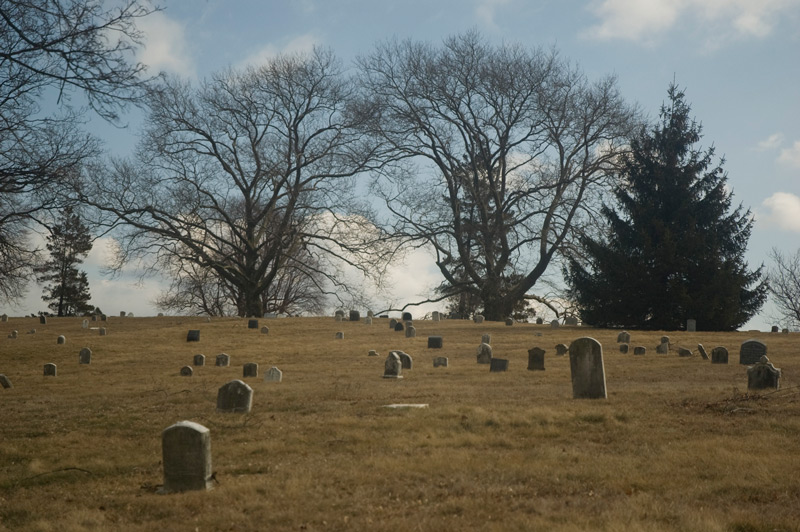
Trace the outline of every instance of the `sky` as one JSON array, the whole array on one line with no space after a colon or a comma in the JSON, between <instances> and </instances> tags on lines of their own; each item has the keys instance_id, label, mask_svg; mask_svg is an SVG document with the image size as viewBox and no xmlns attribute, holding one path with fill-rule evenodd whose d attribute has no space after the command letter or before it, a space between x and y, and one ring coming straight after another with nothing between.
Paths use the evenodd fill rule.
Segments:
<instances>
[{"instance_id":1,"label":"sky","mask_svg":"<svg viewBox=\"0 0 800 532\"><path fill-rule=\"evenodd\" d=\"M267 0L163 0L164 10L143 19L140 25L148 37L138 59L148 65L151 73L164 72L197 81L225 68L256 64L279 53L308 51L317 45L331 48L347 66L382 40L393 38L438 42L448 36L476 28L488 41L557 48L560 54L578 64L591 79L616 74L622 95L655 119L672 80L684 89L694 116L703 126L702 148L714 146L717 155L723 156L734 203L752 211L755 221L746 257L751 267L769 263L768 254L773 247L786 254L800 249L800 0ZM158 313L152 303L160 288L153 278L138 284L133 271L113 280L98 273L108 255L107 239L100 239L86 262L94 304L111 314L123 309L141 316ZM410 255L393 273L394 302L414 300L441 280L429 256L422 251ZM128 117L129 128L121 130L95 119L90 122L91 130L105 140L110 154L129 155L136 143L139 117L134 111ZM23 314L45 309L40 287L33 284L17 312ZM768 329L774 313L770 304L743 329ZM437 305L410 310L419 314Z\"/></svg>"}]
</instances>

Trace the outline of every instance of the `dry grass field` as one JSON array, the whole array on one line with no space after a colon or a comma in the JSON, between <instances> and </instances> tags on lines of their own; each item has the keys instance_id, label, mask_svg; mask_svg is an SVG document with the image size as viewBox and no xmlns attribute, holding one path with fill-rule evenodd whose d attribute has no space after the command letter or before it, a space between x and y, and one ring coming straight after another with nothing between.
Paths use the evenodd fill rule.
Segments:
<instances>
[{"instance_id":1,"label":"dry grass field","mask_svg":"<svg viewBox=\"0 0 800 532\"><path fill-rule=\"evenodd\" d=\"M661 332L632 332L631 346L646 345L646 356L618 353L616 331L520 324L416 321L417 339L389 329L387 320L336 323L333 318L294 318L259 321L271 328L268 336L247 328L247 319L109 317L107 337L81 327L81 318L51 318L46 326L31 318L12 318L0 328L0 370L15 386L0 392L0 530L62 531L83 530L141 531L292 530L448 531L607 530L755 531L800 530L800 334L669 332L673 345L693 349L692 358L654 354ZM216 485L212 491L162 495L161 430L180 420L192 420L210 428ZM604 345L608 400L572 400L568 357L556 357L554 346L583 336L593 336ZM767 342L770 360L784 371L780 391L747 394L746 367L738 364L739 344L752 336ZM244 379L255 390L251 414L216 413L216 390L228 381L242 378L243 363L258 362L260 378ZM494 356L511 360L508 373L494 373L476 362L475 350L485 332L491 333ZM415 363L402 380L382 379L384 360L390 349L405 350ZM721 344L731 351L730 365L712 365L697 354L698 342L710 349ZM527 371L527 349L536 346L546 349L546 371ZM181 377L178 370L197 353L205 353L207 366L196 368L194 377ZM273 365L284 371L282 384L262 382L263 374ZM430 408L394 410L381 407L391 403L428 403ZM231 356L231 368L213 367L213 357L223 351ZM83 346L93 349L92 364L78 365L78 353ZM442 350L427 349L427 335L443 335ZM58 365L58 377L42 377L42 366L50 361ZM449 368L432 368L433 356L449 356ZM200 343L185 342L188 329L201 329ZM12 329L19 329L19 339L5 338ZM344 340L333 339L336 331L345 331ZM62 333L67 344L55 344ZM381 357L366 356L374 348Z\"/></svg>"}]
</instances>

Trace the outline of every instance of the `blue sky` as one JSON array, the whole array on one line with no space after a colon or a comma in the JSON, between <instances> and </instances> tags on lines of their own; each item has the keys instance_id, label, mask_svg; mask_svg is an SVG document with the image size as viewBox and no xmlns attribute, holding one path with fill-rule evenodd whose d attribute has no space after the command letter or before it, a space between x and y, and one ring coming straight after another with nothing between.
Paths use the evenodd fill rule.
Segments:
<instances>
[{"instance_id":1,"label":"blue sky","mask_svg":"<svg viewBox=\"0 0 800 532\"><path fill-rule=\"evenodd\" d=\"M492 42L512 42L532 46L555 46L562 55L579 64L591 78L616 73L622 94L655 118L672 79L685 89L696 119L703 124L703 147L715 145L718 155L723 156L735 202L752 210L756 220L747 255L751 266L765 262L772 246L788 253L800 248L800 0L401 0L165 0L164 10L141 22L148 40L139 57L154 72L163 71L196 80L227 67L255 63L281 52L301 52L317 45L331 47L346 64L381 40L394 37L437 42L449 35L475 28ZM92 272L105 256L104 242L100 242L87 263L94 303L110 313L128 309L142 316L157 312L150 302L158 289L152 281L135 288L128 277L110 281ZM440 280L423 253L411 256L407 266L397 270L396 300L409 299ZM137 115L131 114L129 129L121 131L93 120L94 131L106 139L111 153L129 154L136 141ZM45 308L34 285L23 307L28 312ZM771 322L764 315L747 326L762 329Z\"/></svg>"}]
</instances>

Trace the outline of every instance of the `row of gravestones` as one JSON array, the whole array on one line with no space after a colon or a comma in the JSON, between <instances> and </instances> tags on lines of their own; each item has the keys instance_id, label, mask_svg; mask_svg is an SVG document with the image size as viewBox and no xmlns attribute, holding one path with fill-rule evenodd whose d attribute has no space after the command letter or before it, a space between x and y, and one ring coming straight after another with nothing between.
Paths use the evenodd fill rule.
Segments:
<instances>
[{"instance_id":1,"label":"row of gravestones","mask_svg":"<svg viewBox=\"0 0 800 532\"><path fill-rule=\"evenodd\" d=\"M259 373L259 365L256 363L247 363L243 365L243 378L257 378ZM282 372L278 368L273 366L265 373L264 382L282 382ZM220 367L230 367L230 355L223 353L219 353L215 358L215 366ZM205 366L205 355L201 354L196 354L193 358L193 366L198 367ZM179 372L180 376L190 377L194 375L194 371L193 367L188 365L182 367Z\"/></svg>"},{"instance_id":2,"label":"row of gravestones","mask_svg":"<svg viewBox=\"0 0 800 532\"><path fill-rule=\"evenodd\" d=\"M748 339L740 345L739 364L746 365L754 364L759 362L762 356L766 356L767 352L767 345L760 341L755 339ZM702 344L698 344L698 350L701 356L705 360L710 360L714 364L728 364L729 355L728 350L722 346L718 346L713 349L710 357L706 350ZM629 344L631 337L628 332L622 331L617 336L620 352L627 353L629 349ZM656 348L657 354L668 354L670 347L670 338L667 336L661 336L660 343ZM689 357L693 356L692 351L686 348L676 347L679 356L685 357ZM638 346L634 348L634 355L642 355L646 354L646 348L643 346Z\"/></svg>"}]
</instances>

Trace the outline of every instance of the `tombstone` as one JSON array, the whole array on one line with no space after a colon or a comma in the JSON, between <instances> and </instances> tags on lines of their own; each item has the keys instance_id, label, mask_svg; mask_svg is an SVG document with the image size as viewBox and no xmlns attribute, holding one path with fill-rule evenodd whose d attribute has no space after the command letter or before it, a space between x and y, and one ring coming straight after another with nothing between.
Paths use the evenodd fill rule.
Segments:
<instances>
[{"instance_id":1,"label":"tombstone","mask_svg":"<svg viewBox=\"0 0 800 532\"><path fill-rule=\"evenodd\" d=\"M536 320L536 324L538 325L542 325L544 322L543 318L539 317Z\"/></svg>"},{"instance_id":2,"label":"tombstone","mask_svg":"<svg viewBox=\"0 0 800 532\"><path fill-rule=\"evenodd\" d=\"M16 330L12 330L10 334L9 333L8 338L14 339L18 338L18 331Z\"/></svg>"},{"instance_id":3,"label":"tombstone","mask_svg":"<svg viewBox=\"0 0 800 532\"><path fill-rule=\"evenodd\" d=\"M625 343L621 343L620 345L619 343L619 351L620 353L627 354L629 350L629 344Z\"/></svg>"},{"instance_id":4,"label":"tombstone","mask_svg":"<svg viewBox=\"0 0 800 532\"><path fill-rule=\"evenodd\" d=\"M383 378L398 379L403 378L402 373L402 363L399 356L394 352L390 352L385 361L385 369L384 373Z\"/></svg>"},{"instance_id":5,"label":"tombstone","mask_svg":"<svg viewBox=\"0 0 800 532\"><path fill-rule=\"evenodd\" d=\"M391 318L389 322L389 328L393 330L398 322L399 321L394 318Z\"/></svg>"},{"instance_id":6,"label":"tombstone","mask_svg":"<svg viewBox=\"0 0 800 532\"><path fill-rule=\"evenodd\" d=\"M374 316L374 315L373 311L369 310L367 312L367 317L369 318L373 318Z\"/></svg>"},{"instance_id":7,"label":"tombstone","mask_svg":"<svg viewBox=\"0 0 800 532\"><path fill-rule=\"evenodd\" d=\"M350 310L349 313L349 321L360 321L360 312L357 310Z\"/></svg>"},{"instance_id":8,"label":"tombstone","mask_svg":"<svg viewBox=\"0 0 800 532\"><path fill-rule=\"evenodd\" d=\"M689 332L696 332L696 320L694 319L687 319L686 326L686 331Z\"/></svg>"},{"instance_id":9,"label":"tombstone","mask_svg":"<svg viewBox=\"0 0 800 532\"><path fill-rule=\"evenodd\" d=\"M248 322L248 329L257 329L259 328L259 324L258 319L249 319Z\"/></svg>"},{"instance_id":10,"label":"tombstone","mask_svg":"<svg viewBox=\"0 0 800 532\"><path fill-rule=\"evenodd\" d=\"M80 350L79 355L79 364L91 364L91 359L92 353L91 348L85 347Z\"/></svg>"},{"instance_id":11,"label":"tombstone","mask_svg":"<svg viewBox=\"0 0 800 532\"><path fill-rule=\"evenodd\" d=\"M406 328L405 335L406 338L411 338L416 337L416 330L414 326L410 326Z\"/></svg>"},{"instance_id":12,"label":"tombstone","mask_svg":"<svg viewBox=\"0 0 800 532\"><path fill-rule=\"evenodd\" d=\"M728 364L728 360L729 356L728 350L723 346L719 346L712 349L711 356L711 364Z\"/></svg>"},{"instance_id":13,"label":"tombstone","mask_svg":"<svg viewBox=\"0 0 800 532\"><path fill-rule=\"evenodd\" d=\"M258 363L247 363L243 365L243 378L251 377L256 378L258 377Z\"/></svg>"},{"instance_id":14,"label":"tombstone","mask_svg":"<svg viewBox=\"0 0 800 532\"><path fill-rule=\"evenodd\" d=\"M282 383L282 371L277 368L278 367L272 366L266 373L264 377L264 382L271 382Z\"/></svg>"},{"instance_id":15,"label":"tombstone","mask_svg":"<svg viewBox=\"0 0 800 532\"><path fill-rule=\"evenodd\" d=\"M760 358L759 362L747 369L748 383L748 389L753 390L770 389L768 388L779 389L781 370L773 365L765 355Z\"/></svg>"},{"instance_id":16,"label":"tombstone","mask_svg":"<svg viewBox=\"0 0 800 532\"><path fill-rule=\"evenodd\" d=\"M36 330L35 328L30 330L29 331L27 334L36 334Z\"/></svg>"},{"instance_id":17,"label":"tombstone","mask_svg":"<svg viewBox=\"0 0 800 532\"><path fill-rule=\"evenodd\" d=\"M180 370L180 376L190 377L193 376L193 368L190 366L183 366Z\"/></svg>"},{"instance_id":18,"label":"tombstone","mask_svg":"<svg viewBox=\"0 0 800 532\"><path fill-rule=\"evenodd\" d=\"M564 343L555 345L556 355L558 356L562 356L566 355L568 351L568 348Z\"/></svg>"},{"instance_id":19,"label":"tombstone","mask_svg":"<svg viewBox=\"0 0 800 532\"><path fill-rule=\"evenodd\" d=\"M8 315L4 313L1 317L0 315L0 321L2 321L4 323L8 322Z\"/></svg>"},{"instance_id":20,"label":"tombstone","mask_svg":"<svg viewBox=\"0 0 800 532\"><path fill-rule=\"evenodd\" d=\"M187 334L187 338L186 341L189 342L198 342L200 339L200 330L189 330Z\"/></svg>"},{"instance_id":21,"label":"tombstone","mask_svg":"<svg viewBox=\"0 0 800 532\"><path fill-rule=\"evenodd\" d=\"M134 317L134 313L132 312L128 312L127 315L127 317L132 317L130 318Z\"/></svg>"},{"instance_id":22,"label":"tombstone","mask_svg":"<svg viewBox=\"0 0 800 532\"><path fill-rule=\"evenodd\" d=\"M665 343L669 344L670 343L670 339L669 336L662 336L660 339L660 343Z\"/></svg>"},{"instance_id":23,"label":"tombstone","mask_svg":"<svg viewBox=\"0 0 800 532\"><path fill-rule=\"evenodd\" d=\"M404 330L404 326L402 322L397 322L395 325L394 330L397 332L403 331Z\"/></svg>"},{"instance_id":24,"label":"tombstone","mask_svg":"<svg viewBox=\"0 0 800 532\"><path fill-rule=\"evenodd\" d=\"M266 319L276 319L278 318L278 314L276 313L264 313L263 316Z\"/></svg>"},{"instance_id":25,"label":"tombstone","mask_svg":"<svg viewBox=\"0 0 800 532\"><path fill-rule=\"evenodd\" d=\"M344 332L340 331L335 333L335 339L340 340L344 339Z\"/></svg>"},{"instance_id":26,"label":"tombstone","mask_svg":"<svg viewBox=\"0 0 800 532\"><path fill-rule=\"evenodd\" d=\"M119 317L120 315L120 317L124 317L126 316L126 312L124 311L120 311Z\"/></svg>"},{"instance_id":27,"label":"tombstone","mask_svg":"<svg viewBox=\"0 0 800 532\"><path fill-rule=\"evenodd\" d=\"M787 328L782 329L782 334L787 334L789 333L789 329Z\"/></svg>"},{"instance_id":28,"label":"tombstone","mask_svg":"<svg viewBox=\"0 0 800 532\"><path fill-rule=\"evenodd\" d=\"M635 346L634 349L633 354L636 355L645 355L646 353L646 347L642 346Z\"/></svg>"},{"instance_id":29,"label":"tombstone","mask_svg":"<svg viewBox=\"0 0 800 532\"><path fill-rule=\"evenodd\" d=\"M95 314L94 313L91 317L91 321L96 322L98 318L99 317Z\"/></svg>"},{"instance_id":30,"label":"tombstone","mask_svg":"<svg viewBox=\"0 0 800 532\"><path fill-rule=\"evenodd\" d=\"M434 357L433 362L433 366L434 368L439 367L448 367L448 357L438 356L439 357Z\"/></svg>"},{"instance_id":31,"label":"tombstone","mask_svg":"<svg viewBox=\"0 0 800 532\"><path fill-rule=\"evenodd\" d=\"M588 337L584 337L574 340L569 347L570 367L573 392L573 398L603 399L607 398L606 382L601 344L595 339Z\"/></svg>"},{"instance_id":32,"label":"tombstone","mask_svg":"<svg viewBox=\"0 0 800 532\"><path fill-rule=\"evenodd\" d=\"M164 471L164 483L160 493L170 493L197 490L209 490L213 488L210 439L210 430L197 423L189 421L181 421L165 429L162 433L162 460Z\"/></svg>"},{"instance_id":33,"label":"tombstone","mask_svg":"<svg viewBox=\"0 0 800 532\"><path fill-rule=\"evenodd\" d=\"M481 339L481 343L491 344L491 334L489 333L483 333Z\"/></svg>"},{"instance_id":34,"label":"tombstone","mask_svg":"<svg viewBox=\"0 0 800 532\"><path fill-rule=\"evenodd\" d=\"M410 320L406 321L405 320L404 324L406 328L413 326L413 322Z\"/></svg>"},{"instance_id":35,"label":"tombstone","mask_svg":"<svg viewBox=\"0 0 800 532\"><path fill-rule=\"evenodd\" d=\"M40 324L45 325L47 324L47 318L45 315L41 315L39 316L40 322Z\"/></svg>"},{"instance_id":36,"label":"tombstone","mask_svg":"<svg viewBox=\"0 0 800 532\"><path fill-rule=\"evenodd\" d=\"M369 316L364 319L364 323L367 325L372 325L373 319L373 318Z\"/></svg>"},{"instance_id":37,"label":"tombstone","mask_svg":"<svg viewBox=\"0 0 800 532\"><path fill-rule=\"evenodd\" d=\"M2 388L7 389L13 388L13 386L11 382L6 375L2 374L0 374L0 386L2 386Z\"/></svg>"},{"instance_id":38,"label":"tombstone","mask_svg":"<svg viewBox=\"0 0 800 532\"><path fill-rule=\"evenodd\" d=\"M477 324L481 324L483 323L485 319L483 315L479 314L475 314L473 318L473 322Z\"/></svg>"},{"instance_id":39,"label":"tombstone","mask_svg":"<svg viewBox=\"0 0 800 532\"><path fill-rule=\"evenodd\" d=\"M429 336L427 340L427 347L434 349L441 349L443 346L443 338L440 336Z\"/></svg>"},{"instance_id":40,"label":"tombstone","mask_svg":"<svg viewBox=\"0 0 800 532\"><path fill-rule=\"evenodd\" d=\"M266 326L262 326L260 330L261 334L268 334L269 332L269 328Z\"/></svg>"},{"instance_id":41,"label":"tombstone","mask_svg":"<svg viewBox=\"0 0 800 532\"><path fill-rule=\"evenodd\" d=\"M686 348L680 347L677 348L678 356L681 357L692 357L693 355L692 351Z\"/></svg>"},{"instance_id":42,"label":"tombstone","mask_svg":"<svg viewBox=\"0 0 800 532\"><path fill-rule=\"evenodd\" d=\"M66 339L65 336L61 335L57 337L57 345L61 345L65 344Z\"/></svg>"},{"instance_id":43,"label":"tombstone","mask_svg":"<svg viewBox=\"0 0 800 532\"><path fill-rule=\"evenodd\" d=\"M251 409L253 392L252 388L241 380L233 380L219 388L217 399L217 412L242 413L249 413Z\"/></svg>"},{"instance_id":44,"label":"tombstone","mask_svg":"<svg viewBox=\"0 0 800 532\"><path fill-rule=\"evenodd\" d=\"M659 354L668 354L669 350L669 342L661 342L656 348L656 353Z\"/></svg>"},{"instance_id":45,"label":"tombstone","mask_svg":"<svg viewBox=\"0 0 800 532\"><path fill-rule=\"evenodd\" d=\"M369 350L368 355L368 356L373 357L379 356L378 352L375 350Z\"/></svg>"},{"instance_id":46,"label":"tombstone","mask_svg":"<svg viewBox=\"0 0 800 532\"><path fill-rule=\"evenodd\" d=\"M409 312L403 312L402 315L402 321L412 321L413 319L412 314Z\"/></svg>"},{"instance_id":47,"label":"tombstone","mask_svg":"<svg viewBox=\"0 0 800 532\"><path fill-rule=\"evenodd\" d=\"M157 315L157 317L164 317L164 313L160 312Z\"/></svg>"},{"instance_id":48,"label":"tombstone","mask_svg":"<svg viewBox=\"0 0 800 532\"><path fill-rule=\"evenodd\" d=\"M57 368L56 364L52 363L48 363L43 366L43 375L46 376L57 376Z\"/></svg>"},{"instance_id":49,"label":"tombstone","mask_svg":"<svg viewBox=\"0 0 800 532\"><path fill-rule=\"evenodd\" d=\"M98 329L100 337L101 336L106 336L107 334L107 330L105 327L101 327Z\"/></svg>"},{"instance_id":50,"label":"tombstone","mask_svg":"<svg viewBox=\"0 0 800 532\"><path fill-rule=\"evenodd\" d=\"M342 310L337 310L336 309L335 314L336 321L343 321L344 315L344 311Z\"/></svg>"},{"instance_id":51,"label":"tombstone","mask_svg":"<svg viewBox=\"0 0 800 532\"><path fill-rule=\"evenodd\" d=\"M505 325L508 326L513 326L514 322L515 321L511 318L507 318L505 321Z\"/></svg>"},{"instance_id":52,"label":"tombstone","mask_svg":"<svg viewBox=\"0 0 800 532\"><path fill-rule=\"evenodd\" d=\"M778 326L772 326L771 328L771 332L774 333L778 333L779 331L780 330Z\"/></svg>"},{"instance_id":53,"label":"tombstone","mask_svg":"<svg viewBox=\"0 0 800 532\"><path fill-rule=\"evenodd\" d=\"M101 321L107 321L107 315L103 314L101 314L100 317Z\"/></svg>"},{"instance_id":54,"label":"tombstone","mask_svg":"<svg viewBox=\"0 0 800 532\"><path fill-rule=\"evenodd\" d=\"M226 367L230 365L230 356L225 353L221 353L216 356L215 361L215 366L222 367Z\"/></svg>"},{"instance_id":55,"label":"tombstone","mask_svg":"<svg viewBox=\"0 0 800 532\"><path fill-rule=\"evenodd\" d=\"M85 318L82 322L82 329L88 329L89 327L89 321L86 319Z\"/></svg>"},{"instance_id":56,"label":"tombstone","mask_svg":"<svg viewBox=\"0 0 800 532\"><path fill-rule=\"evenodd\" d=\"M698 350L700 353L703 360L709 360L709 356L704 347L702 344L698 344Z\"/></svg>"},{"instance_id":57,"label":"tombstone","mask_svg":"<svg viewBox=\"0 0 800 532\"><path fill-rule=\"evenodd\" d=\"M621 331L617 336L617 343L630 343L631 339L631 338L630 334L626 331Z\"/></svg>"},{"instance_id":58,"label":"tombstone","mask_svg":"<svg viewBox=\"0 0 800 532\"><path fill-rule=\"evenodd\" d=\"M741 344L740 351L739 364L750 365L758 363L760 361L761 357L767 355L767 347L763 342L754 339L750 339Z\"/></svg>"},{"instance_id":59,"label":"tombstone","mask_svg":"<svg viewBox=\"0 0 800 532\"><path fill-rule=\"evenodd\" d=\"M528 370L545 370L544 364L544 360L545 350L537 347L528 350Z\"/></svg>"},{"instance_id":60,"label":"tombstone","mask_svg":"<svg viewBox=\"0 0 800 532\"><path fill-rule=\"evenodd\" d=\"M337 314L336 316L335 314L335 321L338 322L343 322L344 320L344 319L343 315L341 315Z\"/></svg>"},{"instance_id":61,"label":"tombstone","mask_svg":"<svg viewBox=\"0 0 800 532\"><path fill-rule=\"evenodd\" d=\"M486 343L481 343L477 349L477 364L490 364L492 359L492 349L490 344Z\"/></svg>"},{"instance_id":62,"label":"tombstone","mask_svg":"<svg viewBox=\"0 0 800 532\"><path fill-rule=\"evenodd\" d=\"M440 313L437 311L433 311L432 314L432 321L437 322L441 321L440 320Z\"/></svg>"},{"instance_id":63,"label":"tombstone","mask_svg":"<svg viewBox=\"0 0 800 532\"><path fill-rule=\"evenodd\" d=\"M559 328L559 323L557 319L555 319L550 322L550 324L551 328L555 329Z\"/></svg>"},{"instance_id":64,"label":"tombstone","mask_svg":"<svg viewBox=\"0 0 800 532\"><path fill-rule=\"evenodd\" d=\"M509 362L507 359L492 358L490 364L490 372L503 372L507 371Z\"/></svg>"},{"instance_id":65,"label":"tombstone","mask_svg":"<svg viewBox=\"0 0 800 532\"><path fill-rule=\"evenodd\" d=\"M204 366L205 364L205 356L202 354L195 354L193 358L193 365L196 366Z\"/></svg>"},{"instance_id":66,"label":"tombstone","mask_svg":"<svg viewBox=\"0 0 800 532\"><path fill-rule=\"evenodd\" d=\"M389 353L395 353L400 358L402 369L406 369L410 370L413 366L413 361L411 356L402 351L396 350Z\"/></svg>"}]
</instances>

